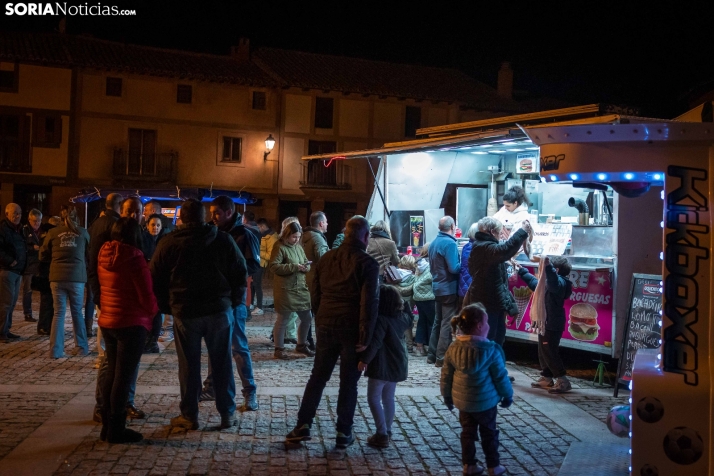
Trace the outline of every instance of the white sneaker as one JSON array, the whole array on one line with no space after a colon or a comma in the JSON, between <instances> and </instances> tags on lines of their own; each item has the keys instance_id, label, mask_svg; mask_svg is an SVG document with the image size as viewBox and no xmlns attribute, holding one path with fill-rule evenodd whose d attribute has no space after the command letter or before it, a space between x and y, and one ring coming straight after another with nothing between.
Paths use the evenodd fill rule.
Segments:
<instances>
[{"instance_id":1,"label":"white sneaker","mask_svg":"<svg viewBox=\"0 0 714 476\"><path fill-rule=\"evenodd\" d=\"M476 464L470 465L466 464L463 466L463 470L462 474L465 476L480 475L483 473L484 469L485 468L477 463Z\"/></svg>"},{"instance_id":2,"label":"white sneaker","mask_svg":"<svg viewBox=\"0 0 714 476\"><path fill-rule=\"evenodd\" d=\"M251 304L249 307L250 311L253 311L255 308L255 306Z\"/></svg>"},{"instance_id":3,"label":"white sneaker","mask_svg":"<svg viewBox=\"0 0 714 476\"><path fill-rule=\"evenodd\" d=\"M497 466L493 468L488 468L488 475L491 476L497 476L505 474L506 470L504 466L500 465Z\"/></svg>"},{"instance_id":4,"label":"white sneaker","mask_svg":"<svg viewBox=\"0 0 714 476\"><path fill-rule=\"evenodd\" d=\"M259 308L256 308L250 312L255 315L264 315L264 311L263 310Z\"/></svg>"},{"instance_id":5,"label":"white sneaker","mask_svg":"<svg viewBox=\"0 0 714 476\"><path fill-rule=\"evenodd\" d=\"M162 342L170 342L174 340L174 334L172 329L170 328L164 328L158 340Z\"/></svg>"},{"instance_id":6,"label":"white sneaker","mask_svg":"<svg viewBox=\"0 0 714 476\"><path fill-rule=\"evenodd\" d=\"M542 376L536 381L531 383L531 387L534 388L539 388L546 389L554 386L554 382L552 378Z\"/></svg>"},{"instance_id":7,"label":"white sneaker","mask_svg":"<svg viewBox=\"0 0 714 476\"><path fill-rule=\"evenodd\" d=\"M569 392L572 388L570 383L566 376L558 378L556 382L552 388L548 389L548 392L552 394L560 394Z\"/></svg>"}]
</instances>

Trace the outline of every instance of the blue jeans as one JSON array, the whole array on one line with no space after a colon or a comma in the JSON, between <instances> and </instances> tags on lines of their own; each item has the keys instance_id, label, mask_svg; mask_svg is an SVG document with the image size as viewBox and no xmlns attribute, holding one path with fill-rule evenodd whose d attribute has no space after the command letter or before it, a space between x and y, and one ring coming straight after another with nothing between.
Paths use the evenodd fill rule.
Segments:
<instances>
[{"instance_id":1,"label":"blue jeans","mask_svg":"<svg viewBox=\"0 0 714 476\"><path fill-rule=\"evenodd\" d=\"M337 419L336 430L346 435L351 434L357 401L357 386L361 373L357 368L358 358L355 348L358 342L358 329L340 329L323 326L318 326L316 330L316 352L313 369L305 389L298 415L297 427L307 424L311 426L322 397L322 393L332 374L338 358L341 358L340 369L340 381L337 405Z\"/></svg>"},{"instance_id":2,"label":"blue jeans","mask_svg":"<svg viewBox=\"0 0 714 476\"><path fill-rule=\"evenodd\" d=\"M253 378L252 360L245 331L247 312L246 306L242 304L232 310L234 318L232 337L232 354L241 380L242 388L242 394L245 396L255 392L257 388ZM209 359L208 374L204 384L204 388L208 389L213 387L212 378L212 367ZM231 397L235 399L235 391Z\"/></svg>"},{"instance_id":3,"label":"blue jeans","mask_svg":"<svg viewBox=\"0 0 714 476\"><path fill-rule=\"evenodd\" d=\"M397 382L393 382L371 378L368 379L368 402L375 424L377 434L386 435L391 432L395 411L395 393Z\"/></svg>"},{"instance_id":4,"label":"blue jeans","mask_svg":"<svg viewBox=\"0 0 714 476\"><path fill-rule=\"evenodd\" d=\"M86 329L82 313L84 302L84 291L85 283L69 282L51 282L50 285L53 295L55 315L52 324L50 335L50 357L55 358L60 358L64 356L64 326L67 301L69 302L73 325L75 346L81 348L84 354L88 354L89 350L86 333Z\"/></svg>"},{"instance_id":5,"label":"blue jeans","mask_svg":"<svg viewBox=\"0 0 714 476\"><path fill-rule=\"evenodd\" d=\"M194 421L198 419L199 408L198 403L201 390L201 339L205 340L213 372L212 373L216 397L216 408L221 415L228 415L234 413L236 408L235 399L235 381L233 375L231 357L231 344L234 319L232 309L228 309L219 313L205 316L179 318L174 315L174 329L175 341L179 365L179 375L181 399L180 408L183 416Z\"/></svg>"},{"instance_id":6,"label":"blue jeans","mask_svg":"<svg viewBox=\"0 0 714 476\"><path fill-rule=\"evenodd\" d=\"M12 314L16 303L19 296L22 278L22 275L1 268L0 273L0 336L7 336L12 324Z\"/></svg>"},{"instance_id":7,"label":"blue jeans","mask_svg":"<svg viewBox=\"0 0 714 476\"><path fill-rule=\"evenodd\" d=\"M434 299L429 301L414 301L419 314L415 339L415 343L423 344L428 346L435 317L435 303Z\"/></svg>"},{"instance_id":8,"label":"blue jeans","mask_svg":"<svg viewBox=\"0 0 714 476\"><path fill-rule=\"evenodd\" d=\"M492 340L501 346L503 346L505 342L506 332L506 313L503 311L492 312L487 310L488 312L488 320L489 326L488 339Z\"/></svg>"}]
</instances>

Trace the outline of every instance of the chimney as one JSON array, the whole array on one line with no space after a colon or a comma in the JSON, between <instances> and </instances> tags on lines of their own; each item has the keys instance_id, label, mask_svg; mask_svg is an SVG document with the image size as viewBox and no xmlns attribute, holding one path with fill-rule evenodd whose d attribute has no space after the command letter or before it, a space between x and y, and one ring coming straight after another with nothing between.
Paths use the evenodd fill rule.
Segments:
<instances>
[{"instance_id":1,"label":"chimney","mask_svg":"<svg viewBox=\"0 0 714 476\"><path fill-rule=\"evenodd\" d=\"M497 92L499 96L509 99L512 99L513 91L513 70L511 69L510 62L503 62L498 73L497 88Z\"/></svg>"},{"instance_id":2,"label":"chimney","mask_svg":"<svg viewBox=\"0 0 714 476\"><path fill-rule=\"evenodd\" d=\"M231 46L231 57L241 63L250 61L250 46L248 38L240 38L237 46Z\"/></svg>"}]
</instances>

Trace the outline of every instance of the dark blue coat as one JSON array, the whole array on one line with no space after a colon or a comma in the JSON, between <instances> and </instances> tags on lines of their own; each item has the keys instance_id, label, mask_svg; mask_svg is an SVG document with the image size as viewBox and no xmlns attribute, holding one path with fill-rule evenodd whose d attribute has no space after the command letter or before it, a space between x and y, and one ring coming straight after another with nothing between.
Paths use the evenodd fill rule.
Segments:
<instances>
[{"instance_id":1,"label":"dark blue coat","mask_svg":"<svg viewBox=\"0 0 714 476\"><path fill-rule=\"evenodd\" d=\"M473 241L469 241L462 249L461 256L461 266L459 284L458 295L461 297L465 296L472 281L472 278L469 272L468 261L471 251L473 245Z\"/></svg>"}]
</instances>

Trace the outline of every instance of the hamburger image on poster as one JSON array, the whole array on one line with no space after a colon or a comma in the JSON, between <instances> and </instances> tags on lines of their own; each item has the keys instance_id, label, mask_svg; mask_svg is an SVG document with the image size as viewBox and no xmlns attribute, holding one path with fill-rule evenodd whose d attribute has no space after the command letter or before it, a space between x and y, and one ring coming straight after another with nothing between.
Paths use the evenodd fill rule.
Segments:
<instances>
[{"instance_id":1,"label":"hamburger image on poster","mask_svg":"<svg viewBox=\"0 0 714 476\"><path fill-rule=\"evenodd\" d=\"M592 305L585 303L578 303L571 307L569 317L569 322L568 331L574 339L584 341L594 341L598 336L599 326L597 323L597 311Z\"/></svg>"}]
</instances>

